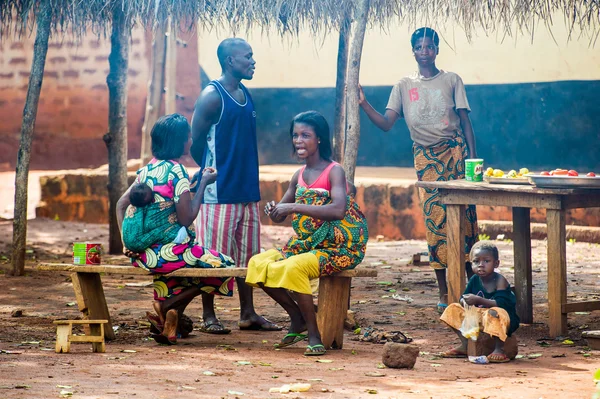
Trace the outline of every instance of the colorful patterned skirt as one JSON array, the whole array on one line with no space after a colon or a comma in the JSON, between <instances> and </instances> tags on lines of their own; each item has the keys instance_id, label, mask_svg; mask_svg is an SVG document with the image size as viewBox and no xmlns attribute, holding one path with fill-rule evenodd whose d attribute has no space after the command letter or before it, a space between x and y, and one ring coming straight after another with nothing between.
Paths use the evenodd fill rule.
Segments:
<instances>
[{"instance_id":1,"label":"colorful patterned skirt","mask_svg":"<svg viewBox=\"0 0 600 399\"><path fill-rule=\"evenodd\" d=\"M415 144L413 146L414 163L419 181L450 181L464 178L464 159L468 156L466 144L462 136L458 135L453 138L432 147L427 147ZM426 237L428 246L430 265L435 269L443 269L447 267L446 205L441 203L437 189L419 188L419 197L425 220L426 230ZM478 240L478 234L476 210L474 205L467 205L466 210L465 246L464 251L468 258L471 248Z\"/></svg>"},{"instance_id":2,"label":"colorful patterned skirt","mask_svg":"<svg viewBox=\"0 0 600 399\"><path fill-rule=\"evenodd\" d=\"M168 277L164 275L182 268L211 268L236 267L233 259L228 256L212 250L207 249L191 242L180 244L169 243L153 245L140 254L140 259L132 259L133 265L154 273L154 300L164 300L183 291L187 288L196 287L207 293L218 295L232 296L234 280L232 277L220 278L214 277L204 278L182 277Z\"/></svg>"}]
</instances>

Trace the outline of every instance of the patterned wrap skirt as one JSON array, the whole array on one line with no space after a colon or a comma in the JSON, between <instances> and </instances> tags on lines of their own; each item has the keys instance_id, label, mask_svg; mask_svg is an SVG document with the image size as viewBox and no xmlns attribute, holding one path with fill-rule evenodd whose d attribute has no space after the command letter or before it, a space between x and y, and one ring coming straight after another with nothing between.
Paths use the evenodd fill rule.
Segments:
<instances>
[{"instance_id":1,"label":"patterned wrap skirt","mask_svg":"<svg viewBox=\"0 0 600 399\"><path fill-rule=\"evenodd\" d=\"M415 144L413 146L414 163L417 175L418 181L446 181L463 179L465 174L464 160L468 157L467 146L462 136L456 136L432 147L427 147ZM430 265L435 269L443 269L447 267L446 205L440 202L438 189L419 188L419 197L425 221L426 231L426 238L428 246ZM475 205L467 205L466 210L465 246L464 250L468 260L472 246L478 241L478 234L476 210Z\"/></svg>"}]
</instances>

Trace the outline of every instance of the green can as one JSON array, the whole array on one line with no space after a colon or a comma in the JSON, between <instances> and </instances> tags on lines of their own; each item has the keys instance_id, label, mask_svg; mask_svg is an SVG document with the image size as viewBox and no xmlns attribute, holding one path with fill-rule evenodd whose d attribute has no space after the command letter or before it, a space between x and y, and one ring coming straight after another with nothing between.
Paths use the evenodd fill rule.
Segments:
<instances>
[{"instance_id":1,"label":"green can","mask_svg":"<svg viewBox=\"0 0 600 399\"><path fill-rule=\"evenodd\" d=\"M483 159L465 159L465 180L473 182L479 182L483 181Z\"/></svg>"}]
</instances>

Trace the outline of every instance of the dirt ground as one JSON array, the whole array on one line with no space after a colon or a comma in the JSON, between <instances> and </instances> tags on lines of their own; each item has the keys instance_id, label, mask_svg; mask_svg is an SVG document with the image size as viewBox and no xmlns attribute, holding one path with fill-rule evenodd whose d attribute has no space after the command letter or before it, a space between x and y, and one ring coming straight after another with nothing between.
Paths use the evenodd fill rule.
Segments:
<instances>
[{"instance_id":1,"label":"dirt ground","mask_svg":"<svg viewBox=\"0 0 600 399\"><path fill-rule=\"evenodd\" d=\"M600 330L600 312L569 314L569 335L558 340L547 339L546 268L546 241L532 242L534 281L535 324L521 326L517 333L521 358L507 364L475 365L461 359L442 359L435 355L456 343L453 334L438 321L435 277L428 267L409 264L412 254L426 250L423 241L371 241L363 266L378 269L378 278L354 278L351 303L361 327L404 332L412 337L422 351L413 370L381 368L383 345L356 341L357 336L347 330L343 350L330 350L321 360L303 357L303 344L276 351L272 347L284 334L280 332L247 332L236 329L239 305L237 296L217 299L217 313L225 325L233 329L231 335L209 335L198 331L175 347L160 346L148 338L144 312L150 309L152 293L148 278L125 276L103 276L104 288L118 338L107 344L105 354L92 354L90 344L73 344L70 354L54 354L55 319L80 318L68 273L37 272L32 268L37 261L69 262L72 241L107 241L107 226L34 219L29 222L28 245L29 266L25 277L0 276L0 398L55 398L60 397L87 398L395 398L590 398L594 391L593 374L599 364L600 352L590 350L581 338L581 330ZM600 245L572 242L567 247L570 300L600 299ZM284 311L262 292L255 290L255 305L260 313L284 326L288 322ZM4 220L0 225L0 266L8 267L12 223ZM264 227L262 247L280 245L292 232L288 228ZM502 260L501 271L512 282L512 243L498 240ZM309 383L313 386L307 393L269 394L269 388L297 382ZM197 324L201 311L199 299L187 311ZM125 263L125 257L104 257L106 263ZM395 300L392 295L411 298L411 302ZM11 317L14 310L23 310L23 317ZM568 337L574 344L562 343Z\"/></svg>"}]
</instances>

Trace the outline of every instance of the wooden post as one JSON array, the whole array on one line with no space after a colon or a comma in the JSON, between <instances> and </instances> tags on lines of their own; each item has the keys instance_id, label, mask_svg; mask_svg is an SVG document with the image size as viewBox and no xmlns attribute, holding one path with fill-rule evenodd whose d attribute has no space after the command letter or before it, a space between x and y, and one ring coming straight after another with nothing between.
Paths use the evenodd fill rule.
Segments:
<instances>
[{"instance_id":1,"label":"wooden post","mask_svg":"<svg viewBox=\"0 0 600 399\"><path fill-rule=\"evenodd\" d=\"M34 44L33 59L24 109L23 116L15 179L14 217L13 223L12 269L10 274L19 276L24 274L27 228L28 188L28 177L33 136L44 72L51 22L51 0L40 1L41 10L38 14L36 36Z\"/></svg>"},{"instance_id":2,"label":"wooden post","mask_svg":"<svg viewBox=\"0 0 600 399\"><path fill-rule=\"evenodd\" d=\"M163 90L164 90L165 70L166 38L165 25L161 24L156 30L152 46L152 56L151 77L148 83L148 89L144 123L142 129L142 140L140 158L141 166L146 165L152 157L151 152L151 142L150 133L159 116Z\"/></svg>"},{"instance_id":3,"label":"wooden post","mask_svg":"<svg viewBox=\"0 0 600 399\"><path fill-rule=\"evenodd\" d=\"M351 28L352 32L349 53L349 60L347 82L347 117L346 142L344 166L346 177L349 181L354 182L354 178L358 149L360 138L360 111L358 101L358 89L361 57L364 38L370 5L370 0L358 0L355 10L354 21Z\"/></svg>"},{"instance_id":4,"label":"wooden post","mask_svg":"<svg viewBox=\"0 0 600 399\"><path fill-rule=\"evenodd\" d=\"M343 345L344 321L346 317L348 309L348 303L352 279L347 277L331 276L328 276L319 278L319 290L317 319L319 330L323 344L326 349L334 348L341 349Z\"/></svg>"},{"instance_id":5,"label":"wooden post","mask_svg":"<svg viewBox=\"0 0 600 399\"><path fill-rule=\"evenodd\" d=\"M127 81L130 40L130 26L123 11L120 6L114 6L112 13L111 51L109 58L110 71L107 77L107 83L109 91L109 116L108 121L109 131L103 138L108 150L108 161L109 165L108 182L109 208L109 253L118 254L122 252L122 243L116 217L116 204L120 197L127 190Z\"/></svg>"},{"instance_id":6,"label":"wooden post","mask_svg":"<svg viewBox=\"0 0 600 399\"><path fill-rule=\"evenodd\" d=\"M349 33L351 22L348 17L341 23L338 44L337 70L335 96L334 134L333 143L333 152L334 160L343 165L344 157L345 144L346 136L346 91L348 60L348 45Z\"/></svg>"},{"instance_id":7,"label":"wooden post","mask_svg":"<svg viewBox=\"0 0 600 399\"><path fill-rule=\"evenodd\" d=\"M176 85L177 53L176 30L174 25L169 18L166 45L165 76L165 114L171 114L176 112Z\"/></svg>"},{"instance_id":8,"label":"wooden post","mask_svg":"<svg viewBox=\"0 0 600 399\"><path fill-rule=\"evenodd\" d=\"M564 335L568 332L567 327L567 315L562 308L567 302L567 287L566 246L565 213L565 209L546 209L547 227L547 235L548 283L548 303L549 325L549 333L550 337L555 337Z\"/></svg>"},{"instance_id":9,"label":"wooden post","mask_svg":"<svg viewBox=\"0 0 600 399\"><path fill-rule=\"evenodd\" d=\"M531 241L530 224L530 208L512 207L513 219L514 266L515 286L515 292L517 300L517 312L522 323L531 324L533 320L532 285Z\"/></svg>"},{"instance_id":10,"label":"wooden post","mask_svg":"<svg viewBox=\"0 0 600 399\"><path fill-rule=\"evenodd\" d=\"M76 273L71 274L72 282L79 310L83 313L84 318L90 320L107 320L106 327L103 331L106 340L111 340L115 339L115 334L112 328L112 323L106 301L100 275L97 273ZM91 334L90 328L86 326L86 334Z\"/></svg>"},{"instance_id":11,"label":"wooden post","mask_svg":"<svg viewBox=\"0 0 600 399\"><path fill-rule=\"evenodd\" d=\"M447 237L447 273L448 295L448 303L458 302L466 286L465 265L465 229L466 225L465 210L465 205L448 204L446 207L447 215L446 223Z\"/></svg>"}]
</instances>

